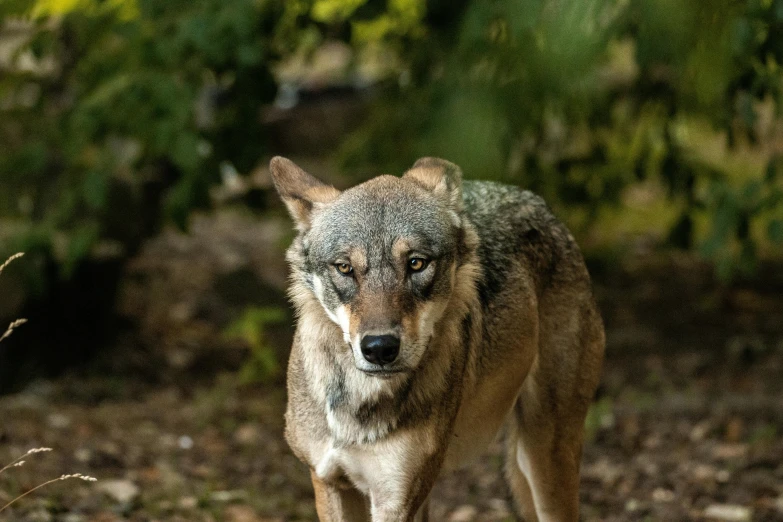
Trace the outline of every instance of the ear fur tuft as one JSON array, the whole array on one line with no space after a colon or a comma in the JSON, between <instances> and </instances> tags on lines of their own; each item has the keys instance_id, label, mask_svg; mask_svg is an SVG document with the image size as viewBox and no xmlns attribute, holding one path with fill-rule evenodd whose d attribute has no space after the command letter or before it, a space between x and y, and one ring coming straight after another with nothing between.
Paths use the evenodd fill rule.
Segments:
<instances>
[{"instance_id":1,"label":"ear fur tuft","mask_svg":"<svg viewBox=\"0 0 783 522\"><path fill-rule=\"evenodd\" d=\"M462 172L458 166L448 161L433 157L423 157L416 161L414 165L404 174L404 178L412 180L437 196L442 197L452 209L458 212L462 209Z\"/></svg>"},{"instance_id":2,"label":"ear fur tuft","mask_svg":"<svg viewBox=\"0 0 783 522\"><path fill-rule=\"evenodd\" d=\"M331 186L324 183L306 172L289 159L277 156L270 161L270 169L274 185L294 220L297 228L303 232L310 228L313 211L320 205L326 204L334 200L340 195L340 191Z\"/></svg>"}]
</instances>

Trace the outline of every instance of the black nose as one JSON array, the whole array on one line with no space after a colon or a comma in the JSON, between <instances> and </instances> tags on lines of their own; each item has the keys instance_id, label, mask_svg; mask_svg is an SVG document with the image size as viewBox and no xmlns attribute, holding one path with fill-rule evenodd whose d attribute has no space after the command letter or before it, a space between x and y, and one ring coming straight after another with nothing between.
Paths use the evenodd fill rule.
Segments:
<instances>
[{"instance_id":1,"label":"black nose","mask_svg":"<svg viewBox=\"0 0 783 522\"><path fill-rule=\"evenodd\" d=\"M400 344L400 340L397 336L391 335L381 335L377 336L371 335L365 335L361 342L361 350L364 357L367 361L373 364L383 365L392 363L397 357L399 353Z\"/></svg>"}]
</instances>

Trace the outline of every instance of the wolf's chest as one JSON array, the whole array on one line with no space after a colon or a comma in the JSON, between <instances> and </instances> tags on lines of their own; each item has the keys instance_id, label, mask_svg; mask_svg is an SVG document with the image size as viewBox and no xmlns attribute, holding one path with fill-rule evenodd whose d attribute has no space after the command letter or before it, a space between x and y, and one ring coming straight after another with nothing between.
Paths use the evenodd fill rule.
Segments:
<instances>
[{"instance_id":1,"label":"wolf's chest","mask_svg":"<svg viewBox=\"0 0 783 522\"><path fill-rule=\"evenodd\" d=\"M368 452L349 448L337 448L330 442L324 451L317 457L315 468L315 472L318 477L327 482L338 482L347 478L355 487L364 493L368 493L374 480L373 467L371 463L372 459Z\"/></svg>"},{"instance_id":2,"label":"wolf's chest","mask_svg":"<svg viewBox=\"0 0 783 522\"><path fill-rule=\"evenodd\" d=\"M405 454L409 445L407 440L391 440L369 445L353 445L345 447L339 447L329 440L318 454L314 455L314 470L317 476L327 482L339 482L344 479L348 479L358 490L368 495L374 490L387 481L390 476L400 476L404 471Z\"/></svg>"}]
</instances>

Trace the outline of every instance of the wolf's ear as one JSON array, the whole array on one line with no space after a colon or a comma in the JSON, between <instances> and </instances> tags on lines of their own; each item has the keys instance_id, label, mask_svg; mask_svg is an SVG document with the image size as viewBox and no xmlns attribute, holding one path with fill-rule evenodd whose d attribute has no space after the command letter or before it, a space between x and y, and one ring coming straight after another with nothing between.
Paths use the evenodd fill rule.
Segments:
<instances>
[{"instance_id":1,"label":"wolf's ear","mask_svg":"<svg viewBox=\"0 0 783 522\"><path fill-rule=\"evenodd\" d=\"M442 198L458 213L462 208L462 172L458 166L448 161L439 158L429 157L422 157L402 177L411 180L431 191L437 196Z\"/></svg>"},{"instance_id":2,"label":"wolf's ear","mask_svg":"<svg viewBox=\"0 0 783 522\"><path fill-rule=\"evenodd\" d=\"M270 162L270 169L275 187L287 207L298 229L303 232L310 228L313 211L320 205L326 204L334 200L340 195L340 191L322 182L303 170L293 162L277 155Z\"/></svg>"}]
</instances>

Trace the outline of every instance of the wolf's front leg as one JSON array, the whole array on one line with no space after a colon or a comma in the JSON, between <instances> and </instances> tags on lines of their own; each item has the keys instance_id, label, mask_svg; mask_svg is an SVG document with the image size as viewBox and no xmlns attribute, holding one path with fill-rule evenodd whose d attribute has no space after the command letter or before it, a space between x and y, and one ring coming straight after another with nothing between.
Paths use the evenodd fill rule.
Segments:
<instances>
[{"instance_id":1,"label":"wolf's front leg","mask_svg":"<svg viewBox=\"0 0 783 522\"><path fill-rule=\"evenodd\" d=\"M314 489L317 514L321 522L366 522L369 518L369 507L366 497L352 487L339 487L333 484L329 484L318 478L315 472L311 471L311 477Z\"/></svg>"},{"instance_id":2,"label":"wolf's front leg","mask_svg":"<svg viewBox=\"0 0 783 522\"><path fill-rule=\"evenodd\" d=\"M441 453L427 458L422 464L406 471L408 472L390 474L385 484L381 483L376 485L371 492L371 504L372 522L427 522L429 518L429 495L436 479L443 460Z\"/></svg>"},{"instance_id":3,"label":"wolf's front leg","mask_svg":"<svg viewBox=\"0 0 783 522\"><path fill-rule=\"evenodd\" d=\"M429 503L428 499L423 501L405 501L397 503L395 502L384 502L375 500L376 495L372 495L373 499L372 506L372 522L396 522L400 521L411 522L429 522Z\"/></svg>"}]
</instances>

